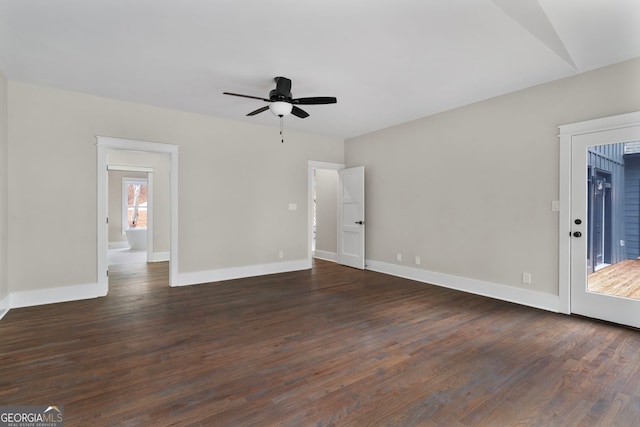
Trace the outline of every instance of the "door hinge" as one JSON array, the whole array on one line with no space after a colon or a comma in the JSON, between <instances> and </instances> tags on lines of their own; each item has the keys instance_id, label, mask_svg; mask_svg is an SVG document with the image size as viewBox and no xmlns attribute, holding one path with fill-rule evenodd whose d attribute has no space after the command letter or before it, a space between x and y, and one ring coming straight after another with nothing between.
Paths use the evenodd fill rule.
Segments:
<instances>
[{"instance_id":1,"label":"door hinge","mask_svg":"<svg viewBox=\"0 0 640 427\"><path fill-rule=\"evenodd\" d=\"M109 274L109 272L107 269L106 271L106 275L108 278Z\"/></svg>"},{"instance_id":2,"label":"door hinge","mask_svg":"<svg viewBox=\"0 0 640 427\"><path fill-rule=\"evenodd\" d=\"M106 223L109 224L109 219L107 216L106 221Z\"/></svg>"}]
</instances>

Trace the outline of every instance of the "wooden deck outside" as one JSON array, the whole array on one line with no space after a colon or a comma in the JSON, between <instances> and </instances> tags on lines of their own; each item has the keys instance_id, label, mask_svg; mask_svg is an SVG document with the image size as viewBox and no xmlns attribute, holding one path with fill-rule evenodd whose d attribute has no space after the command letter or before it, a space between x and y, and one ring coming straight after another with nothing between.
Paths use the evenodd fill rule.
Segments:
<instances>
[{"instance_id":1,"label":"wooden deck outside","mask_svg":"<svg viewBox=\"0 0 640 427\"><path fill-rule=\"evenodd\" d=\"M629 298L640 299L640 260L626 260L619 263L608 266L597 271L588 276L588 289L593 292L601 293Z\"/></svg>"}]
</instances>

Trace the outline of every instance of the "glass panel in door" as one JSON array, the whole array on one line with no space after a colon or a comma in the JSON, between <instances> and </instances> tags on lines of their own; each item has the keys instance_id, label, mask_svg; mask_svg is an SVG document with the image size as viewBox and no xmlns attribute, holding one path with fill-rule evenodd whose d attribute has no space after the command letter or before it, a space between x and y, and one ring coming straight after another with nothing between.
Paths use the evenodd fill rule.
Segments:
<instances>
[{"instance_id":1,"label":"glass panel in door","mask_svg":"<svg viewBox=\"0 0 640 427\"><path fill-rule=\"evenodd\" d=\"M640 126L629 127L576 135L571 138L572 161L571 208L571 312L640 328Z\"/></svg>"},{"instance_id":2,"label":"glass panel in door","mask_svg":"<svg viewBox=\"0 0 640 427\"><path fill-rule=\"evenodd\" d=\"M627 142L592 146L588 146L588 180L587 184L588 200L587 222L588 226L588 243L587 252L588 262L587 291L628 298L640 299L640 145L636 142Z\"/></svg>"}]
</instances>

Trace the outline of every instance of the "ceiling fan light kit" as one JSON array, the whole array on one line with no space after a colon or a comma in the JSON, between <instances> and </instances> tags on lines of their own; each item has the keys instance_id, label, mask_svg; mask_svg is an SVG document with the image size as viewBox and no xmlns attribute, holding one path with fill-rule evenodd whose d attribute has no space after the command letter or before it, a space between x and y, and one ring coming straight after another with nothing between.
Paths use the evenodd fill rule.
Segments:
<instances>
[{"instance_id":1,"label":"ceiling fan light kit","mask_svg":"<svg viewBox=\"0 0 640 427\"><path fill-rule=\"evenodd\" d=\"M279 117L283 117L289 115L292 111L293 105L287 102L281 101L277 101L270 104L269 108L272 114Z\"/></svg>"}]
</instances>

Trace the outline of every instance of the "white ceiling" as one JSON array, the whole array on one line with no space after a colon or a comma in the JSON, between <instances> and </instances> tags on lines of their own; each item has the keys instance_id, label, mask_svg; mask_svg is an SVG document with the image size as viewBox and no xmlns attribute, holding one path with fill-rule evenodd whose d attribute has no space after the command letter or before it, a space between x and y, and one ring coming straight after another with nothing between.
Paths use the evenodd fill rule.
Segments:
<instances>
[{"instance_id":1,"label":"white ceiling","mask_svg":"<svg viewBox=\"0 0 640 427\"><path fill-rule=\"evenodd\" d=\"M0 0L0 69L8 79L277 127L280 121L268 112L250 118L244 115L266 104L261 101L221 95L224 90L267 98L276 75L291 78L293 97L337 96L338 104L303 107L311 116L305 119L285 117L285 128L347 138L531 86L640 56L640 0L167 0Z\"/></svg>"}]
</instances>

